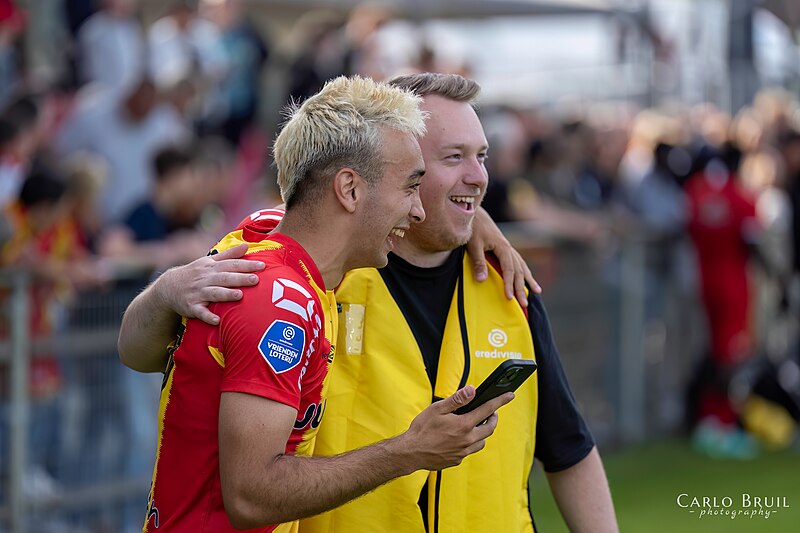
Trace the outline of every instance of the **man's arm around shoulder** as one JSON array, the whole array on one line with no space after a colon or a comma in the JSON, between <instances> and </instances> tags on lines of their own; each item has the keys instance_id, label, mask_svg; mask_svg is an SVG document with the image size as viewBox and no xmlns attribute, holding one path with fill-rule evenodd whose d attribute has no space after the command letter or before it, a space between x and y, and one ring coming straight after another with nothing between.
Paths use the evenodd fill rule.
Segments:
<instances>
[{"instance_id":1,"label":"man's arm around shoulder","mask_svg":"<svg viewBox=\"0 0 800 533\"><path fill-rule=\"evenodd\" d=\"M241 259L247 250L247 245L243 244L214 255L200 258L186 265L168 270L134 299L124 313L118 340L118 350L121 361L130 368L142 372L163 372L167 364L167 346L174 339L182 316L199 319L212 325L219 324L219 317L208 309L208 304L214 302L235 301L241 299L242 291L234 288L258 284L258 277L251 273L263 270L264 262Z\"/></svg>"}]
</instances>

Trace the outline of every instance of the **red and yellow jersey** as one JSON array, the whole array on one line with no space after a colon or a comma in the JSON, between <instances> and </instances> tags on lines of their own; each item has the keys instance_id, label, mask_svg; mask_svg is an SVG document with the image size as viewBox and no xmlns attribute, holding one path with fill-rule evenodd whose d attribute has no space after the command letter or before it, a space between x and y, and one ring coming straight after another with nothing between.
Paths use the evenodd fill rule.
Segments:
<instances>
[{"instance_id":1,"label":"red and yellow jersey","mask_svg":"<svg viewBox=\"0 0 800 533\"><path fill-rule=\"evenodd\" d=\"M238 302L212 304L211 308L221 319L217 328L195 319L185 320L172 352L162 388L159 422L158 450L144 531L211 532L235 531L228 519L223 506L218 459L218 417L221 393L226 392L249 393L297 408L297 419L286 446L286 454L311 455L314 450L314 439L325 408L326 378L333 358L336 335L336 303L332 291L326 292L319 272L310 257L294 240L282 234L266 234L276 223L272 221L267 229L252 219L221 240L214 250L219 251L247 242L249 246L246 258L266 262L258 285L243 289L243 298ZM267 532L296 530L296 522L253 530Z\"/></svg>"}]
</instances>

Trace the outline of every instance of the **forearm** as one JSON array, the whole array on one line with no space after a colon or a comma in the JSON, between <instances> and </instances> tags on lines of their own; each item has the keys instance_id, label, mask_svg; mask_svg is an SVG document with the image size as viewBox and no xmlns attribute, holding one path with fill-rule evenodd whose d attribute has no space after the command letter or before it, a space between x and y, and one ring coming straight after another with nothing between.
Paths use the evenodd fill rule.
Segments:
<instances>
[{"instance_id":1,"label":"forearm","mask_svg":"<svg viewBox=\"0 0 800 533\"><path fill-rule=\"evenodd\" d=\"M175 337L181 319L162 298L159 287L165 273L148 287L133 300L124 313L118 340L118 350L121 362L130 368L142 372L156 372L165 370L167 362L167 346Z\"/></svg>"},{"instance_id":2,"label":"forearm","mask_svg":"<svg viewBox=\"0 0 800 533\"><path fill-rule=\"evenodd\" d=\"M250 528L286 522L318 514L337 507L372 490L394 478L409 474L418 469L401 436L333 457L314 457L283 455L277 456L260 472L249 479L223 480L223 494L228 515L233 525L238 528Z\"/></svg>"},{"instance_id":3,"label":"forearm","mask_svg":"<svg viewBox=\"0 0 800 533\"><path fill-rule=\"evenodd\" d=\"M618 532L618 527L608 483L598 451L595 447L584 459L575 465L561 472L547 474L548 483L561 513L570 530L574 533L591 532L595 533Z\"/></svg>"}]
</instances>

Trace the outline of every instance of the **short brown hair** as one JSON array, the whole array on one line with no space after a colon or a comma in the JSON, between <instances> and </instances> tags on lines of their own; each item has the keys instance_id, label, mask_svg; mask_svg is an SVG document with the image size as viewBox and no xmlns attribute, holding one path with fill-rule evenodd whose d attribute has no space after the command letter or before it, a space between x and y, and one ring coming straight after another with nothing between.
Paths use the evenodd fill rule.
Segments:
<instances>
[{"instance_id":1,"label":"short brown hair","mask_svg":"<svg viewBox=\"0 0 800 533\"><path fill-rule=\"evenodd\" d=\"M472 104L480 92L480 85L475 81L456 74L432 73L431 72L397 76L391 79L387 84L410 91L418 96L423 97L430 95L438 95L453 100Z\"/></svg>"}]
</instances>

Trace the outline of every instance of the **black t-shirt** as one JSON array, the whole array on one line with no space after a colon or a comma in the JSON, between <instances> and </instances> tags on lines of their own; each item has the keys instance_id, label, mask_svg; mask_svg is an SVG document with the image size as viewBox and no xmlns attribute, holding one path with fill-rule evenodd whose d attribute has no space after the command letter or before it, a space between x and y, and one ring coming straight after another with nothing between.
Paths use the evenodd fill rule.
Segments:
<instances>
[{"instance_id":1,"label":"black t-shirt","mask_svg":"<svg viewBox=\"0 0 800 533\"><path fill-rule=\"evenodd\" d=\"M390 252L388 265L379 271L388 289L407 321L421 351L429 379L432 384L436 382L440 350L447 318L461 268L461 260L463 252L458 251L451 254L446 262L440 266L431 268L416 267Z\"/></svg>"},{"instance_id":2,"label":"black t-shirt","mask_svg":"<svg viewBox=\"0 0 800 533\"><path fill-rule=\"evenodd\" d=\"M556 348L545 309L539 296L530 292L528 310L528 319L532 334L538 369L538 407L535 456L543 465L545 471L553 473L566 469L580 462L594 447L594 439L577 407ZM435 382L440 352L446 320L461 269L464 252L463 248L453 251L442 266L431 268L419 268L390 253L388 265L379 271L391 294L407 321L420 348L431 383Z\"/></svg>"},{"instance_id":3,"label":"black t-shirt","mask_svg":"<svg viewBox=\"0 0 800 533\"><path fill-rule=\"evenodd\" d=\"M174 230L173 226L167 218L160 213L150 201L145 201L134 208L123 223L133 232L135 242L159 241L166 239Z\"/></svg>"}]
</instances>

